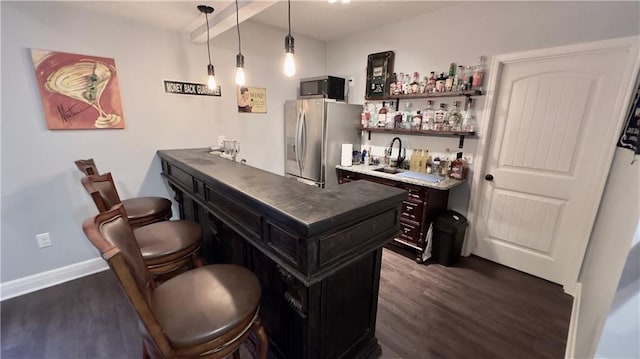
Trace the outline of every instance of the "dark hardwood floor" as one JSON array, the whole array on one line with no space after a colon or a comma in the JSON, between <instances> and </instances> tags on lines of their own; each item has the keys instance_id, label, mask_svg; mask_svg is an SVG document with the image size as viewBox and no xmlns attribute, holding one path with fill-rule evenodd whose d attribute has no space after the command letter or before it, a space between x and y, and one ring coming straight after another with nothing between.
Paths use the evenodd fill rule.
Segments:
<instances>
[{"instance_id":1,"label":"dark hardwood floor","mask_svg":"<svg viewBox=\"0 0 640 359\"><path fill-rule=\"evenodd\" d=\"M462 258L456 267L445 267L438 264L417 265L412 260L385 249L383 257L376 335L382 347L384 359L443 358L563 358L572 300L559 286L474 256ZM134 313L110 271L106 271L43 290L1 302L1 359L62 359L141 358L141 344Z\"/></svg>"}]
</instances>

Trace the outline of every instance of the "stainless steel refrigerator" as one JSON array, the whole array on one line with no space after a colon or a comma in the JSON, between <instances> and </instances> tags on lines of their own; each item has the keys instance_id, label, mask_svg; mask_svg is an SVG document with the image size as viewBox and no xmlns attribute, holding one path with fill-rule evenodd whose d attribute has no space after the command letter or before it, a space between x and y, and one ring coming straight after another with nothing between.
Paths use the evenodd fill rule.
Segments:
<instances>
[{"instance_id":1,"label":"stainless steel refrigerator","mask_svg":"<svg viewBox=\"0 0 640 359\"><path fill-rule=\"evenodd\" d=\"M325 188L333 187L338 185L335 168L340 162L342 144L349 143L353 144L354 149L360 149L360 133L359 128L362 106L324 99L302 99L285 101L285 172L287 177L294 177L303 182Z\"/></svg>"}]
</instances>

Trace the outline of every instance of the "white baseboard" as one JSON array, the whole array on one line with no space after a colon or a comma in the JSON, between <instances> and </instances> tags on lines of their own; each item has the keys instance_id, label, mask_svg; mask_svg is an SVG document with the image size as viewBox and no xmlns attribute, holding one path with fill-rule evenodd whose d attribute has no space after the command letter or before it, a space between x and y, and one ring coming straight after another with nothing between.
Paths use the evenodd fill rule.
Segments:
<instances>
[{"instance_id":1,"label":"white baseboard","mask_svg":"<svg viewBox=\"0 0 640 359\"><path fill-rule=\"evenodd\" d=\"M62 283L102 271L109 268L106 262L101 258L95 258L89 260L25 277L2 283L0 283L0 302L12 298Z\"/></svg>"},{"instance_id":2,"label":"white baseboard","mask_svg":"<svg viewBox=\"0 0 640 359\"><path fill-rule=\"evenodd\" d=\"M567 341L565 353L565 359L571 359L575 358L575 346L576 334L579 318L581 295L581 291L582 289L580 281L575 286L574 294L574 298L572 308L569 328L567 337Z\"/></svg>"}]
</instances>

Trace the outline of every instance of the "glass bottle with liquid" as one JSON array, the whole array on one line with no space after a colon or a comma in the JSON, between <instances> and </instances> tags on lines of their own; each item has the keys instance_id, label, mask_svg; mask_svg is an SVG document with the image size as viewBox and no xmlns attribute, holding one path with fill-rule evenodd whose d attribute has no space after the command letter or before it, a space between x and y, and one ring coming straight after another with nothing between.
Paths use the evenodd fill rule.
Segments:
<instances>
[{"instance_id":1,"label":"glass bottle with liquid","mask_svg":"<svg viewBox=\"0 0 640 359\"><path fill-rule=\"evenodd\" d=\"M461 118L461 114L458 107L459 106L459 102L454 100L454 104L452 109L448 112L447 117L447 130L450 131L460 131Z\"/></svg>"},{"instance_id":2,"label":"glass bottle with liquid","mask_svg":"<svg viewBox=\"0 0 640 359\"><path fill-rule=\"evenodd\" d=\"M388 111L388 110L385 105L387 104L384 102L383 101L382 105L378 111L377 121L378 125L378 127L380 127L384 128L386 125L386 118Z\"/></svg>"},{"instance_id":3,"label":"glass bottle with liquid","mask_svg":"<svg viewBox=\"0 0 640 359\"><path fill-rule=\"evenodd\" d=\"M473 73L472 85L472 89L479 90L483 89L482 88L483 81L485 69L485 63L484 65L485 60L484 56L480 56L478 60L478 64L475 67Z\"/></svg>"},{"instance_id":4,"label":"glass bottle with liquid","mask_svg":"<svg viewBox=\"0 0 640 359\"><path fill-rule=\"evenodd\" d=\"M472 132L476 131L477 125L475 117L472 110L472 101L473 101L471 97L469 97L466 102L465 109L462 114L462 121L461 130L467 132Z\"/></svg>"},{"instance_id":5,"label":"glass bottle with liquid","mask_svg":"<svg viewBox=\"0 0 640 359\"><path fill-rule=\"evenodd\" d=\"M445 81L445 91L449 92L452 91L454 79L456 74L455 69L456 68L454 63L451 63L449 69L448 75Z\"/></svg>"},{"instance_id":6,"label":"glass bottle with liquid","mask_svg":"<svg viewBox=\"0 0 640 359\"><path fill-rule=\"evenodd\" d=\"M431 130L433 129L434 121L435 111L433 108L433 103L430 99L427 102L427 107L424 109L423 114L421 129L424 130Z\"/></svg>"},{"instance_id":7,"label":"glass bottle with liquid","mask_svg":"<svg viewBox=\"0 0 640 359\"><path fill-rule=\"evenodd\" d=\"M444 123L446 118L447 112L445 108L445 103L440 103L440 108L434 112L434 119L433 130L438 131L443 131L444 129Z\"/></svg>"}]
</instances>

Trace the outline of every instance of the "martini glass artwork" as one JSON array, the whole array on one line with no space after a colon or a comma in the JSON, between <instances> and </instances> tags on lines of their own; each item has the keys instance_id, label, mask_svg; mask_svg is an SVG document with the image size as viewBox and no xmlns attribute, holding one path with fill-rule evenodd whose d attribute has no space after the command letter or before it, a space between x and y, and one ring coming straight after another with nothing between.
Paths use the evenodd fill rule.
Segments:
<instances>
[{"instance_id":1,"label":"martini glass artwork","mask_svg":"<svg viewBox=\"0 0 640 359\"><path fill-rule=\"evenodd\" d=\"M116 114L107 114L102 108L100 104L100 99L106 87L114 73L115 69L98 61L86 60L81 60L75 64L63 66L49 76L44 87L51 92L60 94L87 104L94 108L98 112L98 116L94 124L95 128L106 128L115 126L121 121L121 117Z\"/></svg>"}]
</instances>

